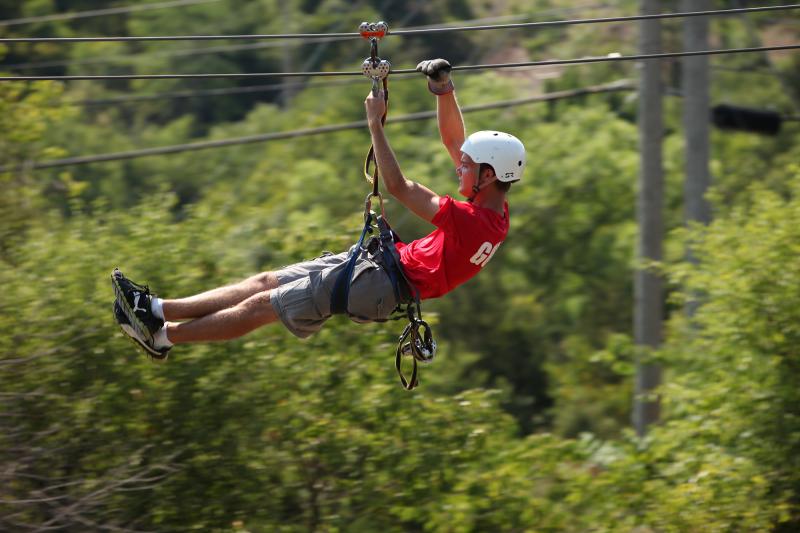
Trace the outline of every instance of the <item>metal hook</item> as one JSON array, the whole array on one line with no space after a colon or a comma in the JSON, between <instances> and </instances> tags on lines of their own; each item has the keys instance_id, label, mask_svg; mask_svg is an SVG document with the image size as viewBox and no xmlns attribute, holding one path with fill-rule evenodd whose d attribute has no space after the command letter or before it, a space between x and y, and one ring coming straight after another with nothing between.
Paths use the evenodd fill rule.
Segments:
<instances>
[{"instance_id":1,"label":"metal hook","mask_svg":"<svg viewBox=\"0 0 800 533\"><path fill-rule=\"evenodd\" d=\"M371 48L370 52L372 61L374 66L376 66L379 60L378 55L378 42L376 37L370 38Z\"/></svg>"},{"instance_id":2,"label":"metal hook","mask_svg":"<svg viewBox=\"0 0 800 533\"><path fill-rule=\"evenodd\" d=\"M377 194L370 192L367 196L365 202L365 216L368 216L372 210L372 198L378 198L381 216L385 218L385 216L382 193L378 192Z\"/></svg>"}]
</instances>

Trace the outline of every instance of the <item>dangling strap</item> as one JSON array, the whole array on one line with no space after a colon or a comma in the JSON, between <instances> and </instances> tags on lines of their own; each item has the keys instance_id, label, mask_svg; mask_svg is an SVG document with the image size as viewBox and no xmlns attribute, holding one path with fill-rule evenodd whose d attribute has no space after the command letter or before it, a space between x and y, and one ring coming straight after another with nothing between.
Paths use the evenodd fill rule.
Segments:
<instances>
[{"instance_id":1,"label":"dangling strap","mask_svg":"<svg viewBox=\"0 0 800 533\"><path fill-rule=\"evenodd\" d=\"M432 334L430 326L421 319L421 309L418 297L414 303L407 305L407 314L409 322L400 337L396 352L396 368L402 384L406 390L412 390L419 385L418 370L418 363L430 363L434 358L437 346ZM412 374L407 380L401 369L403 356L412 356ZM415 317L415 306L417 315Z\"/></svg>"},{"instance_id":2,"label":"dangling strap","mask_svg":"<svg viewBox=\"0 0 800 533\"><path fill-rule=\"evenodd\" d=\"M418 374L418 366L416 358L412 358L412 371L410 379L407 380L402 371L402 359L404 355L408 355L412 341L407 341L412 329L413 323L408 323L405 328L399 339L399 343L396 350L396 359L395 363L397 372L400 378L402 386L407 390L412 390L419 385Z\"/></svg>"},{"instance_id":3,"label":"dangling strap","mask_svg":"<svg viewBox=\"0 0 800 533\"><path fill-rule=\"evenodd\" d=\"M377 162L375 158L374 150L374 146L371 145L364 163L364 175L366 180L373 185L373 193L375 196L378 192L379 183ZM383 85L384 99L387 107L381 120L382 124L385 124L388 112L388 77L382 80ZM370 172L370 165L374 162L374 169Z\"/></svg>"}]
</instances>

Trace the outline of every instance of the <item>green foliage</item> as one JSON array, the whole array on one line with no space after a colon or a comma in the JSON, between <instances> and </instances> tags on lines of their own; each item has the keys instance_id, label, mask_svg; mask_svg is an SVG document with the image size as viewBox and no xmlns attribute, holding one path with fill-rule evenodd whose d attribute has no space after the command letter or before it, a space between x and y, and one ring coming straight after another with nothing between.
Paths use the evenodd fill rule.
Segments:
<instances>
[{"instance_id":1,"label":"green foliage","mask_svg":"<svg viewBox=\"0 0 800 533\"><path fill-rule=\"evenodd\" d=\"M59 229L53 229L55 214L31 229L31 245L15 255L16 267L4 266L0 275L17 312L4 313L1 332L6 367L2 388L10 406L3 446L5 463L19 468L9 493L21 501L26 494L53 495L48 484L69 483L69 489L58 491L59 505L51 509L46 501L26 506L23 518L57 520L58 510L71 504L88 524L115 524L168 530L225 528L238 519L263 529L275 527L342 529L358 516L370 517L363 527L419 527L429 511L420 502L451 487L459 470L513 434L513 423L499 412L490 392L474 391L457 396L409 395L397 386L391 359L392 326L366 326L359 332L344 320L335 320L315 339L301 344L280 328L271 328L238 342L193 347L161 367L143 360L114 328L109 306L108 272L112 255L128 273L147 272L151 284L181 295L229 280L231 268L253 268L253 260L241 260L264 239L257 231L245 231L222 215L200 209L178 224L170 222L170 198L156 197L147 211L75 217ZM268 235L273 254L292 256L301 229ZM20 451L23 444L37 450L33 457ZM166 473L168 479L154 488L150 483ZM141 250L152 247L164 252L142 255Z\"/></svg>"},{"instance_id":2,"label":"green foliage","mask_svg":"<svg viewBox=\"0 0 800 533\"><path fill-rule=\"evenodd\" d=\"M641 440L628 431L635 349L630 334L638 156L635 94L620 93L466 114L467 130L500 129L518 134L530 149L525 181L510 190L511 233L485 272L444 299L425 303L425 318L433 323L441 347L435 364L422 368L422 387L411 394L400 389L391 360L400 324L359 325L334 317L317 336L301 342L274 325L233 342L177 347L166 365L151 364L118 332L111 316L108 274L115 265L167 298L187 295L353 244L367 187L360 174L370 137L364 129L283 141L39 171L24 168L29 161L235 137L362 120L367 83L298 87L284 100L279 91L80 107L65 102L143 93L237 86L238 81L157 81L67 84L0 84L0 159L5 167L0 213L0 530L305 531L572 531L577 532L796 531L800 522L798 355L800 294L800 184L798 129L790 123L776 139L718 132L714 133L714 224L677 232L682 225L683 154L679 99L666 101L666 262L661 266L670 279L669 330L663 350L649 355L665 367L663 423ZM551 19L634 14L637 2L579 8L567 0L386 2L235 0L116 16L8 27L2 35L72 36L353 31L360 21L384 19L394 28L511 14ZM14 45L2 50L3 65L41 61L70 62L30 71L58 74L305 70L356 70L368 51L363 41L253 46L212 53L207 49L243 43L81 43L74 46ZM600 25L534 31L478 32L383 40L380 53L402 69L426 57L443 56L458 64L634 52L634 25ZM452 162L439 143L435 121L391 124L391 117L435 108L422 79L392 79L389 136L404 172L442 194L456 194ZM633 64L622 63L528 72L454 73L460 101L466 106L636 76ZM797 97L793 79L715 71L714 100L791 110ZM753 34L742 17L714 21L721 48L752 45ZM1 19L50 14L65 3L48 0L0 2ZM386 214L407 241L431 229L387 197ZM776 40L787 27L771 16L753 16L757 30ZM728 67L761 68L766 60L745 55L725 57ZM680 47L680 24L664 22L666 47ZM796 66L792 56L767 57L784 75ZM74 11L109 7L107 2L83 0L68 5ZM683 306L692 299L701 304L693 320L683 318ZM699 263L682 261L689 242Z\"/></svg>"},{"instance_id":3,"label":"green foliage","mask_svg":"<svg viewBox=\"0 0 800 533\"><path fill-rule=\"evenodd\" d=\"M42 83L29 86L19 83L1 83L0 91L0 158L6 169L0 172L0 185L5 193L0 196L0 258L7 258L8 249L23 244L28 221L42 208L50 204L43 199L44 195L68 198L80 193L80 185L74 182L69 173L63 172L44 178L33 175L26 165L30 161L61 156L63 151L45 140L47 129L62 127L70 116L70 112L51 104L61 93L61 87L52 83Z\"/></svg>"}]
</instances>

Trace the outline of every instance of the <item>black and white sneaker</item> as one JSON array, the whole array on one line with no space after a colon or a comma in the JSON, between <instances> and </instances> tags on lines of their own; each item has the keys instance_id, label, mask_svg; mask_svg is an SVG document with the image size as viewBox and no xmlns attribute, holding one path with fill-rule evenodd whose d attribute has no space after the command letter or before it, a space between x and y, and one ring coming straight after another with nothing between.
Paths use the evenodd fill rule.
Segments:
<instances>
[{"instance_id":1,"label":"black and white sneaker","mask_svg":"<svg viewBox=\"0 0 800 533\"><path fill-rule=\"evenodd\" d=\"M151 300L153 296L150 292L149 287L137 284L125 277L116 267L111 276L117 302L128 320L130 326L135 332L138 338L142 339L151 345L153 344L153 335L163 326L164 321L154 315L151 309Z\"/></svg>"},{"instance_id":2,"label":"black and white sneaker","mask_svg":"<svg viewBox=\"0 0 800 533\"><path fill-rule=\"evenodd\" d=\"M116 300L113 305L114 316L117 323L125 335L129 337L133 342L142 349L154 360L163 361L167 359L170 348L156 348L152 343L142 339L134 329L119 303Z\"/></svg>"}]
</instances>

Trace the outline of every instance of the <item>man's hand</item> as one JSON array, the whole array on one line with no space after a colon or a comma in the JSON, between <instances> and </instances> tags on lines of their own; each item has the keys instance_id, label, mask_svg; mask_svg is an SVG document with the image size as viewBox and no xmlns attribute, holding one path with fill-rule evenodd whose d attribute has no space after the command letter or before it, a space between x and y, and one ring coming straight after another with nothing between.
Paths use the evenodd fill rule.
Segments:
<instances>
[{"instance_id":1,"label":"man's hand","mask_svg":"<svg viewBox=\"0 0 800 533\"><path fill-rule=\"evenodd\" d=\"M427 76L429 89L433 93L439 95L447 94L453 92L454 88L453 84L450 78L451 66L447 60L439 58L438 59L426 60L421 62L417 65L416 70L421 72Z\"/></svg>"},{"instance_id":2,"label":"man's hand","mask_svg":"<svg viewBox=\"0 0 800 533\"><path fill-rule=\"evenodd\" d=\"M386 110L386 105L383 91L379 91L377 95L373 95L372 91L370 91L367 96L365 103L366 115L368 123L371 127L375 125L381 125L381 122Z\"/></svg>"}]
</instances>

